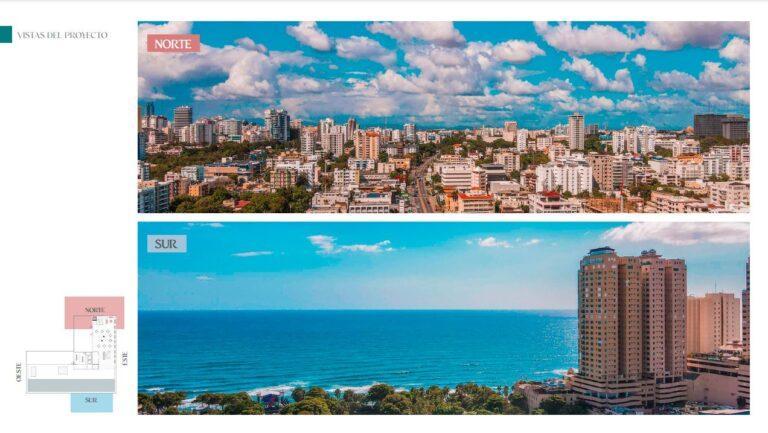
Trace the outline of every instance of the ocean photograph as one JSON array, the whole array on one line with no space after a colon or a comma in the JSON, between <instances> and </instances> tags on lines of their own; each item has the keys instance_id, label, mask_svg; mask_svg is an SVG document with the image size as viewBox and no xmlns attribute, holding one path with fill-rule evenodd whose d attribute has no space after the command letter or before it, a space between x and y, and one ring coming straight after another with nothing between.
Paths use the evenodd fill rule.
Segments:
<instances>
[{"instance_id":1,"label":"ocean photograph","mask_svg":"<svg viewBox=\"0 0 768 433\"><path fill-rule=\"evenodd\" d=\"M513 384L516 379L539 380L554 377L577 365L577 324L575 311L472 311L468 310L412 311L383 310L379 311L290 311L168 311L140 313L140 383L142 391L188 390L191 395L207 392L228 393L246 391L251 395L288 394L296 387L318 386L329 392L352 390L366 391L375 383L386 383L401 389L434 385L451 387L468 382L478 382L495 387Z\"/></svg>"},{"instance_id":2,"label":"ocean photograph","mask_svg":"<svg viewBox=\"0 0 768 433\"><path fill-rule=\"evenodd\" d=\"M139 342L138 412L144 414L522 414L707 413L711 411L748 411L748 397L732 391L748 379L748 320L742 323L742 308L748 308L748 223L561 222L553 223L308 223L161 222L139 224ZM723 311L719 334L709 333L709 311ZM711 362L721 362L722 377L712 377ZM645 352L650 343L659 350Z\"/></svg>"}]
</instances>

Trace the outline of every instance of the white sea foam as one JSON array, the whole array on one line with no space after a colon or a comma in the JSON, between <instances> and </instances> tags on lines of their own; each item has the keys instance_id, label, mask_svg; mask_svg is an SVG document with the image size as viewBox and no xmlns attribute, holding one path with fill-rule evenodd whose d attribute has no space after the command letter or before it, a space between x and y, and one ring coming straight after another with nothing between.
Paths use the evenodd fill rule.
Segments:
<instances>
[{"instance_id":1,"label":"white sea foam","mask_svg":"<svg viewBox=\"0 0 768 433\"><path fill-rule=\"evenodd\" d=\"M301 387L306 389L310 386L308 382L296 382L253 389L247 392L250 396L254 396L270 394L289 394L298 387ZM360 394L367 393L372 386L383 383L381 382L374 382L367 385L354 386L346 385L334 385L324 388L325 391L329 393L334 393L338 388L341 392L352 391L353 393ZM408 390L402 387L395 387L395 392L403 392Z\"/></svg>"},{"instance_id":2,"label":"white sea foam","mask_svg":"<svg viewBox=\"0 0 768 433\"><path fill-rule=\"evenodd\" d=\"M354 386L334 385L325 390L329 392L333 392L338 389L342 392L351 391L356 394L367 393L373 385L381 384L381 382L374 382L367 385L358 386ZM394 389L398 392L406 391L406 388L396 388Z\"/></svg>"},{"instance_id":3,"label":"white sea foam","mask_svg":"<svg viewBox=\"0 0 768 433\"><path fill-rule=\"evenodd\" d=\"M300 381L290 382L291 383L253 389L247 392L251 396L263 395L270 394L289 394L298 387L303 387L307 386L307 382Z\"/></svg>"}]
</instances>

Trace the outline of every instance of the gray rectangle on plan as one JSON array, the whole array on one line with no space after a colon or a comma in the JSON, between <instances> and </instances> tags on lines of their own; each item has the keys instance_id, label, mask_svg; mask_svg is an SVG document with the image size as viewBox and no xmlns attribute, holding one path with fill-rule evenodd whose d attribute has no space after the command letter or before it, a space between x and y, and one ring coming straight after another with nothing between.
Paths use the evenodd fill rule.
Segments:
<instances>
[{"instance_id":1,"label":"gray rectangle on plan","mask_svg":"<svg viewBox=\"0 0 768 433\"><path fill-rule=\"evenodd\" d=\"M27 383L27 392L34 393L59 393L82 392L107 392L111 393L115 392L115 379L29 379Z\"/></svg>"}]
</instances>

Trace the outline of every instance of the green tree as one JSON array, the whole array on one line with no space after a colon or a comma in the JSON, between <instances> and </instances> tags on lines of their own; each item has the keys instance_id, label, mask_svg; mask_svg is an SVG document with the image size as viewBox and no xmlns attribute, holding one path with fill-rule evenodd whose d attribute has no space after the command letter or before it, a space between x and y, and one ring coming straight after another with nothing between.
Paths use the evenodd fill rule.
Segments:
<instances>
[{"instance_id":1,"label":"green tree","mask_svg":"<svg viewBox=\"0 0 768 433\"><path fill-rule=\"evenodd\" d=\"M516 407L520 409L525 412L529 411L528 410L528 405L526 397L519 391L516 391L509 395L508 399L511 405Z\"/></svg>"},{"instance_id":2,"label":"green tree","mask_svg":"<svg viewBox=\"0 0 768 433\"><path fill-rule=\"evenodd\" d=\"M306 398L319 398L326 399L328 396L327 392L322 388L320 387L314 386L316 387L311 387L307 393L306 394Z\"/></svg>"},{"instance_id":3,"label":"green tree","mask_svg":"<svg viewBox=\"0 0 768 433\"><path fill-rule=\"evenodd\" d=\"M294 402L299 402L304 399L306 393L304 389L300 387L297 387L293 389L291 393L291 397Z\"/></svg>"},{"instance_id":4,"label":"green tree","mask_svg":"<svg viewBox=\"0 0 768 433\"><path fill-rule=\"evenodd\" d=\"M530 152L521 154L521 169L523 170L527 169L531 165L538 165L545 164L549 162L549 158L547 154L541 151Z\"/></svg>"},{"instance_id":5,"label":"green tree","mask_svg":"<svg viewBox=\"0 0 768 433\"><path fill-rule=\"evenodd\" d=\"M376 384L371 386L367 394L367 401L377 404L379 403L387 396L394 393L394 389L392 386L385 384Z\"/></svg>"},{"instance_id":6,"label":"green tree","mask_svg":"<svg viewBox=\"0 0 768 433\"><path fill-rule=\"evenodd\" d=\"M563 397L556 395L545 399L540 403L539 409L543 410L544 413L549 414L559 414L563 413L566 406L566 403Z\"/></svg>"},{"instance_id":7,"label":"green tree","mask_svg":"<svg viewBox=\"0 0 768 433\"><path fill-rule=\"evenodd\" d=\"M489 396L485 403L485 409L493 413L499 414L504 413L507 405L508 404L501 395L497 394L492 394L494 395Z\"/></svg>"},{"instance_id":8,"label":"green tree","mask_svg":"<svg viewBox=\"0 0 768 433\"><path fill-rule=\"evenodd\" d=\"M156 407L151 396L147 394L143 393L138 393L138 406L140 414L155 414L158 412Z\"/></svg>"},{"instance_id":9,"label":"green tree","mask_svg":"<svg viewBox=\"0 0 768 433\"><path fill-rule=\"evenodd\" d=\"M401 394L389 394L380 401L379 408L379 413L384 414L411 414L411 402L406 397Z\"/></svg>"},{"instance_id":10,"label":"green tree","mask_svg":"<svg viewBox=\"0 0 768 433\"><path fill-rule=\"evenodd\" d=\"M299 415L309 414L312 415L321 415L332 414L325 400L318 397L308 397L299 402L288 404L282 408L280 414Z\"/></svg>"},{"instance_id":11,"label":"green tree","mask_svg":"<svg viewBox=\"0 0 768 433\"><path fill-rule=\"evenodd\" d=\"M438 415L463 415L464 411L461 406L456 404L440 403L433 412L433 414Z\"/></svg>"},{"instance_id":12,"label":"green tree","mask_svg":"<svg viewBox=\"0 0 768 433\"><path fill-rule=\"evenodd\" d=\"M186 392L165 392L163 393L157 393L152 395L151 400L158 412L162 412L164 413L170 408L176 409L179 404L181 404L186 397Z\"/></svg>"}]
</instances>

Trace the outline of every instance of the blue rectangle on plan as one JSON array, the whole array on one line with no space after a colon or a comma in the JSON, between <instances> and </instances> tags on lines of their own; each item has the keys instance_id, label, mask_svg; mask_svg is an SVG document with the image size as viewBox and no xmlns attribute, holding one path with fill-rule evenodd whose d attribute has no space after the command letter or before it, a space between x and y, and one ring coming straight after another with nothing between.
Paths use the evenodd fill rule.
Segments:
<instances>
[{"instance_id":1,"label":"blue rectangle on plan","mask_svg":"<svg viewBox=\"0 0 768 433\"><path fill-rule=\"evenodd\" d=\"M71 395L71 412L76 413L108 413L113 411L113 394L105 393L76 393Z\"/></svg>"}]
</instances>

